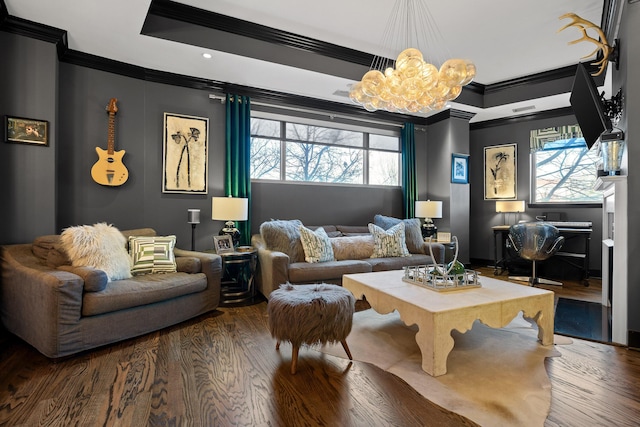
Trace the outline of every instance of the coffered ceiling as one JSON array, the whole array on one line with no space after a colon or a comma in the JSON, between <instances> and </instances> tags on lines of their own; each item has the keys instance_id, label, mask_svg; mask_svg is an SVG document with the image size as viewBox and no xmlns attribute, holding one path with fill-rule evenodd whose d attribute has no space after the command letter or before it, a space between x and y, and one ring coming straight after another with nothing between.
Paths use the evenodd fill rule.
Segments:
<instances>
[{"instance_id":1,"label":"coffered ceiling","mask_svg":"<svg viewBox=\"0 0 640 427\"><path fill-rule=\"evenodd\" d=\"M392 56L381 42L394 2L387 0L325 0L321 1L291 0L179 0L121 0L99 1L73 0L4 0L9 17L42 24L66 31L68 48L74 51L153 70L229 84L237 86L349 105L353 105L345 94L369 67L372 55ZM578 28L557 31L570 20L558 18L569 11L599 25L613 35L612 1L584 0L539 0L531 1L495 0L452 0L426 3L438 27L429 31L433 38L417 46L436 62L449 57L459 57L472 60L477 65L477 77L450 108L474 115L472 123L570 106L568 101L574 65L595 49L592 43L567 44L581 36ZM211 54L211 59L204 59L203 53Z\"/></svg>"}]
</instances>

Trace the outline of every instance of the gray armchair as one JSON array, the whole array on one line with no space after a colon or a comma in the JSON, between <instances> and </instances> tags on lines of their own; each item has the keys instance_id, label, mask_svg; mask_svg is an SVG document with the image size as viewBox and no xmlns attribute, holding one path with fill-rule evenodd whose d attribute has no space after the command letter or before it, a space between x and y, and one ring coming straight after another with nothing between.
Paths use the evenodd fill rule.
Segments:
<instances>
[{"instance_id":1,"label":"gray armchair","mask_svg":"<svg viewBox=\"0 0 640 427\"><path fill-rule=\"evenodd\" d=\"M530 287L539 284L544 284L562 286L562 282L541 278L537 276L537 262L545 260L554 255L562 246L564 242L564 237L560 236L558 229L549 223L541 222L519 223L510 227L508 238L510 244L519 256L524 259L532 261L532 277L512 276L508 277L513 280L529 282Z\"/></svg>"}]
</instances>

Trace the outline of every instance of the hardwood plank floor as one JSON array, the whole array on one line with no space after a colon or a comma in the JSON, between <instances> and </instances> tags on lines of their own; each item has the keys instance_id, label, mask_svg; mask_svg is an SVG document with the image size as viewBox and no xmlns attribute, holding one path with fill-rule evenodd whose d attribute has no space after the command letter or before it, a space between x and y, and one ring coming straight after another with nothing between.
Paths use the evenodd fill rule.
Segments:
<instances>
[{"instance_id":1,"label":"hardwood plank floor","mask_svg":"<svg viewBox=\"0 0 640 427\"><path fill-rule=\"evenodd\" d=\"M17 338L0 332L0 425L15 426L312 426L423 426L466 426L474 423L433 404L395 376L365 363L349 361L302 348L297 375L290 375L290 347L283 344L279 353L268 331L266 301L250 307L226 308L170 328L63 360L50 361ZM547 359L546 364L552 383L552 404L547 426L636 425L640 408L640 352L619 347L574 339L572 345L556 346L563 356Z\"/></svg>"}]
</instances>

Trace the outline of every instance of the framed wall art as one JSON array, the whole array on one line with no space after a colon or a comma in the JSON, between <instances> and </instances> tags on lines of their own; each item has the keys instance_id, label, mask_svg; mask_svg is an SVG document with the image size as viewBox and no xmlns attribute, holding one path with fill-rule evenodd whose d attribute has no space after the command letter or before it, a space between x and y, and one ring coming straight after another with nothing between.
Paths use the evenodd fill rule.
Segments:
<instances>
[{"instance_id":1,"label":"framed wall art","mask_svg":"<svg viewBox=\"0 0 640 427\"><path fill-rule=\"evenodd\" d=\"M208 190L208 118L204 118L170 113L164 113L163 164L162 193L207 194Z\"/></svg>"},{"instance_id":2,"label":"framed wall art","mask_svg":"<svg viewBox=\"0 0 640 427\"><path fill-rule=\"evenodd\" d=\"M456 183L469 184L469 155L464 154L460 154L452 153L451 170L451 183Z\"/></svg>"},{"instance_id":3,"label":"framed wall art","mask_svg":"<svg viewBox=\"0 0 640 427\"><path fill-rule=\"evenodd\" d=\"M48 121L42 120L8 116L5 116L5 141L9 143L20 143L47 146L49 145L48 128Z\"/></svg>"},{"instance_id":4,"label":"framed wall art","mask_svg":"<svg viewBox=\"0 0 640 427\"><path fill-rule=\"evenodd\" d=\"M510 144L494 146L488 146L484 148L484 200L512 200L517 198L517 144Z\"/></svg>"}]
</instances>

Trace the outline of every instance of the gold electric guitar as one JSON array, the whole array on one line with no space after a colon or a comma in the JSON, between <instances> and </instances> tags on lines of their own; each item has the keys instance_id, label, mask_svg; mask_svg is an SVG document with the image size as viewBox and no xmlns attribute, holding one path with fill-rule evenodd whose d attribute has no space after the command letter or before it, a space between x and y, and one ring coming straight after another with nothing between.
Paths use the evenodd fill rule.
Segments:
<instances>
[{"instance_id":1,"label":"gold electric guitar","mask_svg":"<svg viewBox=\"0 0 640 427\"><path fill-rule=\"evenodd\" d=\"M96 183L107 186L119 186L123 184L127 181L129 173L122 160L126 150L114 151L115 127L115 115L118 110L116 105L117 99L111 97L107 110L109 115L108 132L108 149L104 150L98 147L96 149L99 159L93 166L91 170L92 177Z\"/></svg>"}]
</instances>

